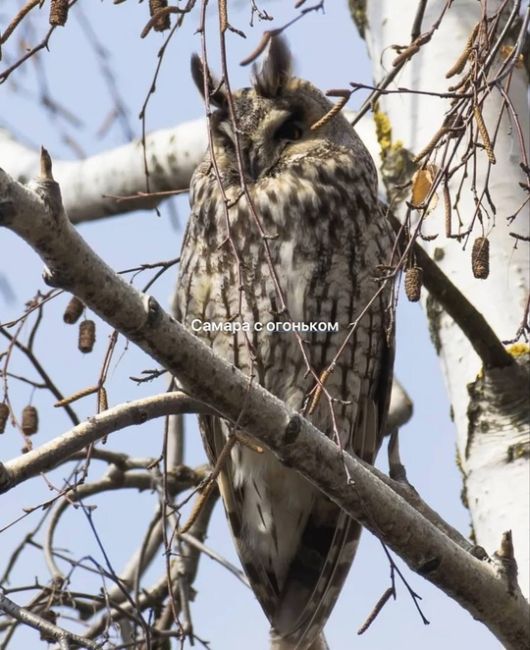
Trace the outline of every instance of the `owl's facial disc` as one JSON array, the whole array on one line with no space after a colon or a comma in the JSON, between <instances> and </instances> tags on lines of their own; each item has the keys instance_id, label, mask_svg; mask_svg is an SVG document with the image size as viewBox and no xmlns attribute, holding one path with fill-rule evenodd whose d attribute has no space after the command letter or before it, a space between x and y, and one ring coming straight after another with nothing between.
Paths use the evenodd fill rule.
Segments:
<instances>
[{"instance_id":1,"label":"owl's facial disc","mask_svg":"<svg viewBox=\"0 0 530 650\"><path fill-rule=\"evenodd\" d=\"M222 109L216 112L212 121L212 128L217 155L222 161L222 166L228 164L236 167L238 157L236 149L238 145L247 180L255 181L272 170L293 144L300 142L310 134L305 115L301 108L276 100L268 100L256 95L253 89L243 89L234 95L234 104L237 122L237 139L233 124L228 114Z\"/></svg>"}]
</instances>

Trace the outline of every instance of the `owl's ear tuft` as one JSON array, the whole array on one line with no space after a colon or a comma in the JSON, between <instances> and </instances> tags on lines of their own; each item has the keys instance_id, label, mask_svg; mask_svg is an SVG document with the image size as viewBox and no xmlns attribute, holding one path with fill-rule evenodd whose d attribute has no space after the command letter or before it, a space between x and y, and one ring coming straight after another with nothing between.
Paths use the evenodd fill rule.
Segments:
<instances>
[{"instance_id":1,"label":"owl's ear tuft","mask_svg":"<svg viewBox=\"0 0 530 650\"><path fill-rule=\"evenodd\" d=\"M270 44L267 56L260 69L254 68L254 87L256 92L260 95L267 98L274 98L281 95L291 75L292 65L292 55L284 39L280 36L272 36L270 40Z\"/></svg>"},{"instance_id":2,"label":"owl's ear tuft","mask_svg":"<svg viewBox=\"0 0 530 650\"><path fill-rule=\"evenodd\" d=\"M212 75L209 68L205 67L199 55L193 53L191 60L191 72L194 82L203 98L205 97L205 78L204 73L206 68L207 82L206 86L209 98L212 104L219 108L227 108L227 99L226 94L223 88L223 84L218 82Z\"/></svg>"}]
</instances>

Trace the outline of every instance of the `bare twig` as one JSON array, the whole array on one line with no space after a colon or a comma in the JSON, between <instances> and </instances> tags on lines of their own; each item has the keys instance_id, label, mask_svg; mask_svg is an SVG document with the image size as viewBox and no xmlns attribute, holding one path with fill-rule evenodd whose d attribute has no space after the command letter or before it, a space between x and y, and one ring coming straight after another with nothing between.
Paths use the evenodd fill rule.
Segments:
<instances>
[{"instance_id":1,"label":"bare twig","mask_svg":"<svg viewBox=\"0 0 530 650\"><path fill-rule=\"evenodd\" d=\"M29 12L35 7L41 3L41 0L28 0L25 5L21 8L15 16L7 26L0 36L0 45L5 43L15 29Z\"/></svg>"}]
</instances>

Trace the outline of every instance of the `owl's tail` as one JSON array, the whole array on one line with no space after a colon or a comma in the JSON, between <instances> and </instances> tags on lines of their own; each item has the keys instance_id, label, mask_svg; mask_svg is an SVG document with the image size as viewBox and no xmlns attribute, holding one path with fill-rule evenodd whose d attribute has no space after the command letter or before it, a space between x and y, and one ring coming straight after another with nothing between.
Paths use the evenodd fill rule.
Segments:
<instances>
[{"instance_id":1,"label":"owl's tail","mask_svg":"<svg viewBox=\"0 0 530 650\"><path fill-rule=\"evenodd\" d=\"M270 636L270 650L330 650L323 634L321 634L309 645L302 646L294 644L289 640L279 637L275 631L276 630L271 629Z\"/></svg>"}]
</instances>

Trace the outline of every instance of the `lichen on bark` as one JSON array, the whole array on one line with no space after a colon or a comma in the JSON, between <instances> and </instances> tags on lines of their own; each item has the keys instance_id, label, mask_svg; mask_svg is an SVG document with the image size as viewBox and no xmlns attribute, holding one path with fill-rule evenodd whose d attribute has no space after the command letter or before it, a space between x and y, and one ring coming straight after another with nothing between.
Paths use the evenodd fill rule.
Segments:
<instances>
[{"instance_id":1,"label":"lichen on bark","mask_svg":"<svg viewBox=\"0 0 530 650\"><path fill-rule=\"evenodd\" d=\"M358 30L361 37L364 38L367 23L366 8L366 0L349 0L348 4L352 18Z\"/></svg>"}]
</instances>

